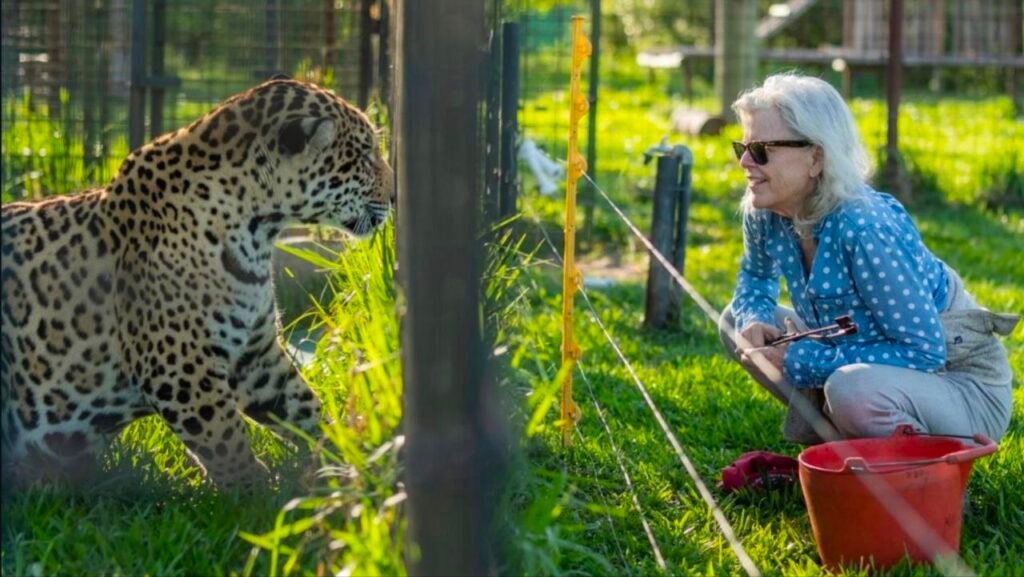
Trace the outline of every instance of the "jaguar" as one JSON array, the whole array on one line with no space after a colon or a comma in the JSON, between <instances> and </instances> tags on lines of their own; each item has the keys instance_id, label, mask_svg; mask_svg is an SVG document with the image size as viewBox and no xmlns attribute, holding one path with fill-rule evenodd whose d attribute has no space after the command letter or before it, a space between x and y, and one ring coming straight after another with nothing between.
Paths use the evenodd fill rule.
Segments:
<instances>
[{"instance_id":1,"label":"jaguar","mask_svg":"<svg viewBox=\"0 0 1024 577\"><path fill-rule=\"evenodd\" d=\"M243 416L287 438L290 426L313 433L319 429L321 403L292 361L282 338L273 291L272 249L276 236L293 223L339 226L356 237L366 237L387 219L393 198L393 176L378 143L379 133L365 114L325 88L277 76L227 100L192 123L132 151L107 186L37 201L7 203L2 208L2 312L0 372L2 446L4 473L17 482L59 478L81 483L94 475L101 452L125 426L142 417L157 414L181 440L208 480L223 488L245 484L267 475L267 468L252 451Z\"/></svg>"}]
</instances>

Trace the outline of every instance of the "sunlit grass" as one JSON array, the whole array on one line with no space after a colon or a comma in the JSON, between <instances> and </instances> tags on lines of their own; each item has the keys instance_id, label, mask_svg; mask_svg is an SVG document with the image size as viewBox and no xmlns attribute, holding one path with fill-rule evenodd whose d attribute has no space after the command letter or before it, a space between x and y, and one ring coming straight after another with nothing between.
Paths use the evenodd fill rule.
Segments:
<instances>
[{"instance_id":1,"label":"sunlit grass","mask_svg":"<svg viewBox=\"0 0 1024 577\"><path fill-rule=\"evenodd\" d=\"M318 476L310 476L309 462L259 428L252 427L257 453L282 475L279 490L255 495L217 494L202 485L181 444L160 421L150 418L129 427L110 451L99 487L78 496L47 488L12 497L4 503L2 565L4 575L127 575L402 574L404 527L396 430L402 414L393 235L390 229L332 259L315 261L332 277L329 293L300 324L315 342L314 361L305 370L334 424L324 427ZM502 572L529 575L651 575L660 573L582 378L576 378L576 397L584 412L576 444L563 451L556 427L560 329L560 276L543 250L532 256L540 238L529 217L516 224L529 240L513 235L492 251L485 277L488 300L482 323L498 349L499 377L518 446L498 523L505 545ZM904 153L920 199L938 207L914 212L929 246L961 272L982 303L1000 310L1024 310L1024 273L1017 247L1024 245L1024 221L1018 211L995 215L978 207L1020 202L1024 134L1006 99L907 103L902 112ZM630 281L588 294L707 482L740 453L753 448L794 453L778 436L783 410L720 353L714 326L688 303L678 331L642 331L643 286ZM643 164L643 151L663 138L689 146L696 156L686 275L717 309L729 300L740 250L736 203L741 176L727 142L740 136L735 126L716 137L671 136L667 122L673 105L658 84L602 90L598 120L598 182L642 229L649 223L654 166ZM576 314L584 369L602 406L670 574L737 574L740 569L631 381L582 303ZM1013 574L1024 551L1021 480L1024 476L1024 394L1016 389L1015 424L996 455L979 461L973 476L962 554L979 574ZM5 125L3 143L4 197L69 192L112 175L128 150L115 138L103 171L81 170L82 143L66 137L40 110L14 110L25 125ZM721 505L754 559L766 574L821 575L799 491L724 498ZM554 157L564 158L565 95L555 90L524 102L521 119L525 135L540 141ZM590 247L634 261L645 258L621 221L597 198ZM858 99L853 107L870 151L885 143L883 103ZM562 201L535 197L527 177L522 203L559 235ZM1016 375L1024 374L1024 327L1006 341ZM904 566L893 575L925 574Z\"/></svg>"},{"instance_id":2,"label":"sunlit grass","mask_svg":"<svg viewBox=\"0 0 1024 577\"><path fill-rule=\"evenodd\" d=\"M398 486L400 438L395 436L401 408L401 375L398 354L398 319L395 302L393 227L389 225L370 241L350 246L334 261L316 261L327 269L333 298L308 316L317 353L303 372L324 403L326 417L334 424L324 426L313 465L306 451L295 452L256 425L250 427L256 452L279 475L278 488L250 493L218 493L201 484L198 471L185 456L183 445L161 421L145 418L124 431L106 456L104 470L97 485L77 494L51 488L33 489L4 499L2 564L4 575L276 575L349 572L353 574L404 575L402 493Z\"/></svg>"},{"instance_id":3,"label":"sunlit grass","mask_svg":"<svg viewBox=\"0 0 1024 577\"><path fill-rule=\"evenodd\" d=\"M550 264L531 267L519 288L525 296L514 319L505 371L510 386L522 389L534 435L522 441L528 464L535 470L532 494L550 510L546 532L569 537L593 554L571 554L558 541L528 553L558 557L557 573L654 575L661 572L586 386L577 373L574 396L584 411L578 442L562 449L556 424L561 310L560 274L546 246L536 254ZM1020 312L1024 303L1024 269L1016 247L1024 246L1024 217L1010 200L1006 209L993 199L1019 196L1019 188L999 188L1015 181L1022 138L1007 99L979 102L935 102L906 105L902 139L918 202L911 209L929 247L960 272L981 303L995 310ZM679 327L670 331L643 330L644 278L637 279L587 291L599 315L650 392L706 483L714 485L722 468L744 452L757 449L795 455L800 449L781 440L782 407L723 355L714 324L687 298ZM740 574L742 570L625 369L594 322L592 312L577 297L576 332L583 355L581 364L606 417L669 574ZM675 136L669 141L686 143L695 154L694 198L690 213L686 276L716 310L730 299L741 249L737 203L743 183L727 141L740 136L734 126L718 137ZM972 475L961 553L965 563L981 575L1018 573L1024 540L1017 528L1024 523L1024 424L1024 389L1015 387L1014 421L997 455L979 460ZM766 575L823 575L801 494L797 489L766 494L715 495L754 562ZM642 230L649 228L653 171L619 140L632 128L641 133L655 133L668 105L642 91L605 94L598 182ZM582 256L583 260L616 251L623 262L646 263L646 254L603 200L597 199L593 225L596 253ZM528 184L522 202L528 214L539 218L560 251L561 200L538 196ZM856 101L853 108L870 151L884 143L884 106L879 102ZM1005 340L1015 374L1024 374L1024 325ZM543 126L557 107L549 100L539 108L526 108L533 122ZM930 575L934 570L903 564L888 575ZM528 217L522 230L539 243L543 237ZM620 156L620 172L603 170ZM952 125L960 138L949 139L946 126ZM618 100L621 109L609 111L608 102ZM555 157L559 144L549 143Z\"/></svg>"},{"instance_id":4,"label":"sunlit grass","mask_svg":"<svg viewBox=\"0 0 1024 577\"><path fill-rule=\"evenodd\" d=\"M603 557L601 563L584 554L563 558L559 570L595 574L658 574L654 556L584 382L576 375L575 396L585 413L578 426L582 439L565 451L556 427L557 402L546 405L541 398L558 394L554 376L560 362L560 289L557 270L529 275L523 290L531 296L520 308L508 363L508 379L529 391L529 405L546 412L536 436L524 441L533 467L556 474L533 489L538 500L547 491L560 490L564 499L550 523ZM716 483L720 469L747 450L760 449L795 455L799 449L782 441L779 431L784 409L722 354L715 326L688 300L678 330L652 332L641 329L644 291L642 279L603 290L587 290L600 318L617 341L708 485ZM603 409L670 574L736 574L742 571L625 369L594 322L590 309L581 304L577 308L577 339L583 351L582 366ZM1024 474L1024 391L1017 387L1014 421L996 456L979 460L971 477L970 509L964 520L962 556L978 574L1013 574L1024 551L1024 540L1017 529L1024 521L1024 501L1020 484ZM996 310L1019 311L1024 294L1018 260L999 257L1007 247L1021 245L1021 215L1007 217L1008 226L994 226L1000 217L943 209L923 212L918 218L927 242L962 273L982 303ZM768 494L716 497L754 561L766 575L820 575L815 546L799 489ZM738 227L707 210L691 216L709 235L691 244L687 256L687 276L716 309L725 305L730 297L740 248ZM1024 330L1019 328L1006 342L1016 374L1024 370ZM930 574L926 569L901 566L888 575ZM949 235L973 239L956 242Z\"/></svg>"}]
</instances>

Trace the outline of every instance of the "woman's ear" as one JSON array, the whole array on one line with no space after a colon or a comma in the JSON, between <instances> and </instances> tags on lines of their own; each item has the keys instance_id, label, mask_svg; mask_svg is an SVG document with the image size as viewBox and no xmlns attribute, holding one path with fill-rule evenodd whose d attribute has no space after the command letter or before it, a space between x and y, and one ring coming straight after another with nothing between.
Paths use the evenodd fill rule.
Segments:
<instances>
[{"instance_id":1,"label":"woman's ear","mask_svg":"<svg viewBox=\"0 0 1024 577\"><path fill-rule=\"evenodd\" d=\"M814 145L812 155L812 163L809 170L809 174L812 179L815 179L819 177L823 171L824 155L822 148Z\"/></svg>"}]
</instances>

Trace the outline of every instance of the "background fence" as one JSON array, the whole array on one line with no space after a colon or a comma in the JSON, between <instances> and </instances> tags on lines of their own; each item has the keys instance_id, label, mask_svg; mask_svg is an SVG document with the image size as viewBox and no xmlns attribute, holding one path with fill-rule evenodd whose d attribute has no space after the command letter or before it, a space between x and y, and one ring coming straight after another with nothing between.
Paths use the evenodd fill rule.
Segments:
<instances>
[{"instance_id":1,"label":"background fence","mask_svg":"<svg viewBox=\"0 0 1024 577\"><path fill-rule=\"evenodd\" d=\"M21 0L2 3L2 114L3 121L2 188L4 200L70 191L108 180L132 145L191 121L224 98L278 72L324 84L362 107L378 98L388 102L392 55L387 48L389 0L257 0L253 1L167 0ZM519 24L519 123L512 141L535 140L553 157L563 158L567 128L568 24L572 14L588 15L588 26L601 25L597 79L588 71L584 82L598 82L594 138L583 138L585 155L591 146L602 147L602 166L590 166L596 177L621 179L630 190L651 191L654 172L642 166L644 150L665 138L701 149L688 109L718 115L724 106L716 94L715 40L731 33L749 40L754 68L744 86L777 71L794 68L825 78L851 98L867 141L882 166L886 133L886 65L890 0L490 0L485 25L499 37L502 21ZM1007 131L1020 124L1024 54L1022 47L1022 0L904 0L903 39L905 68L901 109L909 169L919 188L952 188L948 195L965 197L978 179L959 184L928 180L923 162L957 163L964 153L992 154L992 143L1007 143ZM988 131L956 149L947 146L960 124L973 121L956 104L980 99L998 110ZM1012 145L998 165L984 169L993 174L1024 174L1024 150ZM485 78L489 110L497 111L502 63L495 57ZM943 126L914 126L917 105L934 105L941 98ZM490 155L499 153L500 130L485 122ZM501 162L487 156L488 192ZM638 104L647 112L639 117L618 112ZM591 16L597 7L602 15L596 22ZM698 194L706 183L694 181Z\"/></svg>"},{"instance_id":2,"label":"background fence","mask_svg":"<svg viewBox=\"0 0 1024 577\"><path fill-rule=\"evenodd\" d=\"M330 87L347 99L364 106L385 87L378 32L386 25L386 6L375 0L260 0L256 1L166 0L22 0L2 3L3 189L4 199L72 191L88 183L102 183L111 177L130 148L162 133L189 123L226 98L280 72Z\"/></svg>"},{"instance_id":3,"label":"background fence","mask_svg":"<svg viewBox=\"0 0 1024 577\"><path fill-rule=\"evenodd\" d=\"M879 170L886 162L888 59L888 23L891 0L792 0L788 2L699 0L603 1L596 145L602 148L603 165L595 167L598 178L606 183L625 175L625 186L641 194L653 190L653 170L643 166L643 152L664 138L702 150L702 138L695 130L721 127L699 121L723 112L723 104L716 94L715 38L729 34L748 42L753 67L749 79L739 86L749 86L772 73L794 69L826 79L849 98ZM1021 0L903 0L903 87L898 112L902 127L900 144L911 184L927 199L966 200L986 175L960 182L938 182L930 176L929 163L958 164L969 154L997 156L992 143L1000 143L1001 164L987 166L992 179L1009 173L1019 201L1024 160L1024 144L1010 142L1009 134L1019 134L1024 105ZM563 158L568 115L565 111L569 60L568 19L573 14L589 14L595 0L581 0L537 10L535 2L512 2L505 17L519 21L523 32L522 91L523 110L520 119L522 136L538 141L552 156ZM995 109L997 118L970 142L957 142L958 127L978 121L959 105L981 102ZM647 113L626 118L617 112L620 107L634 109L638 103ZM942 118L939 126L921 112L922 107ZM693 184L698 192L709 184L699 179ZM692 109L705 114L687 115Z\"/></svg>"}]
</instances>

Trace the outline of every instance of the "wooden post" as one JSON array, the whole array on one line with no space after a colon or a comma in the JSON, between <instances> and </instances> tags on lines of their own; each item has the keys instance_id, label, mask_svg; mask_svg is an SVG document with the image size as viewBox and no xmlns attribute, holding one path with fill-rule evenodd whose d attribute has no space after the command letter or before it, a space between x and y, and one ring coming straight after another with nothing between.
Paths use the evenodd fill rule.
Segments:
<instances>
[{"instance_id":1,"label":"wooden post","mask_svg":"<svg viewBox=\"0 0 1024 577\"><path fill-rule=\"evenodd\" d=\"M684 146L677 146L674 150L678 156L680 164L680 172L676 192L677 204L675 214L675 235L673 249L671 256L671 262L681 274L685 274L687 240L688 218L692 187L692 171L694 158L691 150ZM669 294L670 303L668 320L676 325L681 317L681 310L683 299L682 287L673 281Z\"/></svg>"},{"instance_id":2,"label":"wooden post","mask_svg":"<svg viewBox=\"0 0 1024 577\"><path fill-rule=\"evenodd\" d=\"M519 24L515 22L505 22L502 27L502 64L501 109L500 180L499 213L501 219L509 217L517 213L517 145L519 128L518 121L519 93Z\"/></svg>"},{"instance_id":3,"label":"wooden post","mask_svg":"<svg viewBox=\"0 0 1024 577\"><path fill-rule=\"evenodd\" d=\"M360 7L360 33L359 56L359 82L357 103L360 109L365 110L368 104L372 80L373 61L372 54L372 44L373 22L371 12L372 0L361 0Z\"/></svg>"},{"instance_id":4,"label":"wooden post","mask_svg":"<svg viewBox=\"0 0 1024 577\"><path fill-rule=\"evenodd\" d=\"M721 116L729 122L737 121L730 106L742 91L753 87L757 76L757 38L756 34L757 12L757 0L717 0L716 8L715 77L715 87L720 103Z\"/></svg>"},{"instance_id":5,"label":"wooden post","mask_svg":"<svg viewBox=\"0 0 1024 577\"><path fill-rule=\"evenodd\" d=\"M399 195L398 245L402 286L406 301L402 340L404 390L405 478L408 497L408 567L411 575L484 575L496 572L489 542L492 508L497 498L491 489L499 474L500 458L491 437L497 428L488 418L494 385L487 379L478 316L482 248L477 239L481 187L479 115L483 49L483 3L473 0L403 0L397 3L398 71L396 90L399 128L399 189L410 193Z\"/></svg>"},{"instance_id":6,"label":"wooden post","mask_svg":"<svg viewBox=\"0 0 1024 577\"><path fill-rule=\"evenodd\" d=\"M101 30L98 25L100 8L91 2L82 7L84 21L92 23L91 29L82 31L83 40L87 45L91 44L96 49L79 51L78 60L83 73L83 80L81 84L83 125L83 161L86 177L90 182L96 182L96 168L100 160L97 154L97 145L101 128L96 113L98 106L97 94L99 86L104 80L100 73L100 47L102 43Z\"/></svg>"},{"instance_id":7,"label":"wooden post","mask_svg":"<svg viewBox=\"0 0 1024 577\"><path fill-rule=\"evenodd\" d=\"M656 249L667 258L680 273L684 272L688 213L693 155L687 147L679 146L670 149L664 148L658 153L650 240ZM646 291L644 327L661 329L675 326L680 318L681 290L661 264L652 257L650 261Z\"/></svg>"},{"instance_id":8,"label":"wooden post","mask_svg":"<svg viewBox=\"0 0 1024 577\"><path fill-rule=\"evenodd\" d=\"M163 78L166 41L166 0L153 0L153 14L152 18L153 28L153 51L151 59L151 76L158 85L152 86L150 94L150 138L155 138L163 133L162 119L163 119L165 83Z\"/></svg>"},{"instance_id":9,"label":"wooden post","mask_svg":"<svg viewBox=\"0 0 1024 577\"><path fill-rule=\"evenodd\" d=\"M264 13L265 13L264 30L264 79L269 78L279 71L278 55L279 19L279 12L277 4L277 0L265 0Z\"/></svg>"},{"instance_id":10,"label":"wooden post","mask_svg":"<svg viewBox=\"0 0 1024 577\"><path fill-rule=\"evenodd\" d=\"M338 76L335 66L336 62L337 38L337 10L338 6L335 0L323 0L322 10L323 26L323 44L321 51L322 69L326 75L329 71L336 84Z\"/></svg>"}]
</instances>

